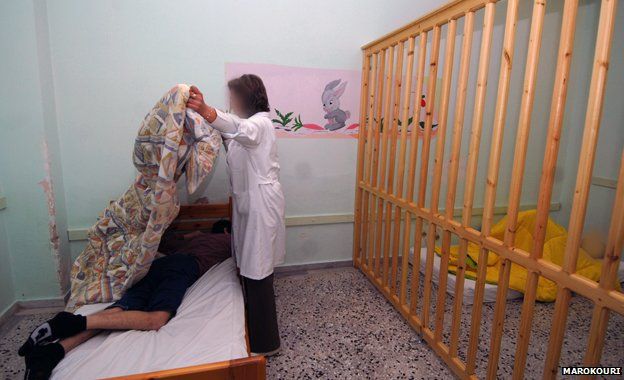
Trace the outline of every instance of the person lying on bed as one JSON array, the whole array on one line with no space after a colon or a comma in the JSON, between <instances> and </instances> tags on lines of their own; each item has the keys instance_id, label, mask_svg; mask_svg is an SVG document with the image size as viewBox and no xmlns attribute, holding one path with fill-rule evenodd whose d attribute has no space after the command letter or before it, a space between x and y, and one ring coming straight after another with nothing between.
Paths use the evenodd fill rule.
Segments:
<instances>
[{"instance_id":1,"label":"person lying on bed","mask_svg":"<svg viewBox=\"0 0 624 380\"><path fill-rule=\"evenodd\" d=\"M179 235L168 230L163 236L158 250L166 256L154 260L146 276L129 289L122 298L102 311L88 316L84 316L67 312L61 312L35 329L18 351L19 355L25 357L26 369L25 379L48 379L54 368L69 351L96 335L102 330L158 330L174 316L183 299L186 290L208 270L231 256L230 221L221 220L215 223L210 234L197 231L184 235Z\"/></svg>"}]
</instances>

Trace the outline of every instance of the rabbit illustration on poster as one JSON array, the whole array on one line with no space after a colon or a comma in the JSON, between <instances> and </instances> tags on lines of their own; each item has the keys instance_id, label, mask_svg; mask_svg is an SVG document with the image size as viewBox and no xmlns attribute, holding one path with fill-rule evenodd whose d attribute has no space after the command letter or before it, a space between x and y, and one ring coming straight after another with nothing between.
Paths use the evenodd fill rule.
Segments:
<instances>
[{"instance_id":1,"label":"rabbit illustration on poster","mask_svg":"<svg viewBox=\"0 0 624 380\"><path fill-rule=\"evenodd\" d=\"M261 77L265 85L271 109L269 114L279 138L310 138L357 139L359 131L359 124L358 120L360 103L361 70L324 69L250 63L227 63L226 68L226 80L248 73L253 73Z\"/></svg>"},{"instance_id":2,"label":"rabbit illustration on poster","mask_svg":"<svg viewBox=\"0 0 624 380\"><path fill-rule=\"evenodd\" d=\"M327 119L327 124L323 127L327 130L334 131L345 127L347 121L350 117L350 112L342 110L340 107L340 98L344 93L346 88L347 82L341 82L341 79L336 79L328 83L325 87L321 97L324 113L325 111L324 119Z\"/></svg>"}]
</instances>

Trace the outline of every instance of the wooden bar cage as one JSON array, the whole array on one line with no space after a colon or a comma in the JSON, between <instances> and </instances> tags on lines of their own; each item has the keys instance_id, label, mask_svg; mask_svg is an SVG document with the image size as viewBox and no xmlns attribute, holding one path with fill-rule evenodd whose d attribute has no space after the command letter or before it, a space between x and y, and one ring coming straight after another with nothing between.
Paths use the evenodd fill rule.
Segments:
<instances>
[{"instance_id":1,"label":"wooden bar cage","mask_svg":"<svg viewBox=\"0 0 624 380\"><path fill-rule=\"evenodd\" d=\"M610 313L624 314L624 293L614 288L620 258L624 245L624 150L618 162L620 166L600 281L593 281L576 273L576 264L586 213L603 107L611 45L614 35L617 0L597 0L600 6L593 55L582 140L563 265L557 265L541 257L551 205L569 86L579 0L563 0L560 25L554 45L542 46L546 15L546 0L506 0L504 7L495 0L459 0L451 3L363 47L360 128L358 147L357 180L355 202L354 263L460 378L476 378L477 353L480 347L486 265L479 265L469 326L460 327L468 244L478 245L481 264L494 252L501 260L497 293L484 377L497 378L511 264L527 269L527 278L514 357L513 378L523 379L533 322L538 280L542 277L555 282L558 288L543 373L544 378L557 377L571 296L574 292L595 304L583 365L599 365ZM534 111L540 56L546 48L556 52L547 122L544 126L545 140L535 205L536 215L533 248L528 252L514 245L521 204ZM506 230L502 240L491 235L496 209L496 195L501 186L501 155L504 151L504 132L512 126L516 136L511 148L513 158L507 181ZM450 248L453 241L458 248L455 294L450 311L445 309ZM519 105L511 111L512 68L521 69ZM518 40L519 4L531 8L525 40ZM440 244L440 264L437 296L432 289L435 244ZM480 230L472 226L476 200L483 202ZM487 86L491 63L498 61L497 86ZM424 275L421 279L418 256L421 238L426 248ZM498 13L503 40L497 45L492 42ZM489 93L495 93L491 118L484 118ZM478 162L484 161L485 183L479 183ZM489 151L480 155L483 136L489 135ZM484 199L476 199L476 186L482 186ZM456 211L456 197L463 192L460 211ZM460 163L462 146L468 153L464 164ZM521 60L517 58L518 45L523 47ZM469 131L469 142L461 137Z\"/></svg>"}]
</instances>

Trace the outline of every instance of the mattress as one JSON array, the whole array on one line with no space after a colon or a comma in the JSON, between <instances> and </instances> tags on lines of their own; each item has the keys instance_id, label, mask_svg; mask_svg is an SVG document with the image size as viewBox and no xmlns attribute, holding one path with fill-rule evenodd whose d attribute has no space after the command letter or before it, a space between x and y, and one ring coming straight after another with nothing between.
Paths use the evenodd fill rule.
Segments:
<instances>
[{"instance_id":1,"label":"mattress","mask_svg":"<svg viewBox=\"0 0 624 380\"><path fill-rule=\"evenodd\" d=\"M52 379L92 379L141 373L189 366L247 357L243 296L233 259L228 259L203 275L186 293L183 301L175 317L158 331L130 331L101 333L70 352L55 369L52 375ZM85 305L76 312L87 315L103 309L110 304Z\"/></svg>"},{"instance_id":2,"label":"mattress","mask_svg":"<svg viewBox=\"0 0 624 380\"><path fill-rule=\"evenodd\" d=\"M464 283L463 298L463 305L472 305L474 302L474 297L476 281L465 277ZM496 296L498 288L496 284L492 284L486 283L483 301L485 303L491 303L496 302ZM434 253L434 268L432 278L433 283L438 285L440 276L439 276L441 261L441 257ZM456 277L453 273L448 273L447 287L446 292L454 297L456 282ZM420 272L424 274L426 266L427 248L422 246L420 253ZM524 297L522 293L508 288L507 295L507 299L515 299ZM410 249L410 255L413 263L414 248Z\"/></svg>"}]
</instances>

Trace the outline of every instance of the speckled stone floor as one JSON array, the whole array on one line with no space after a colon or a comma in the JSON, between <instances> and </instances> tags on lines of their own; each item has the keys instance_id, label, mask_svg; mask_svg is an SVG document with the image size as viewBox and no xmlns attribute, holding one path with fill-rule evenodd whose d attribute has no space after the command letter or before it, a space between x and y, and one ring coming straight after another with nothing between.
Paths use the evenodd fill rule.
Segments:
<instances>
[{"instance_id":1,"label":"speckled stone floor","mask_svg":"<svg viewBox=\"0 0 624 380\"><path fill-rule=\"evenodd\" d=\"M308 378L441 379L453 378L452 373L363 274L351 267L310 273L278 279L276 283L278 312L284 351L268 361L268 374L271 379ZM567 366L580 365L586 347L593 304L582 297L574 296L572 300L560 363ZM535 312L525 375L527 379L541 378L553 313L554 303L536 303ZM497 378L511 378L522 302L521 300L508 301ZM603 366L624 366L624 318L612 312L602 359ZM485 378L494 304L485 304L482 313L481 331L476 373L481 378ZM464 306L462 312L460 336L459 356L465 360L471 316L471 306ZM444 335L447 345L450 333L453 297L446 295ZM437 288L433 285L430 320L435 320ZM424 288L423 276L420 276L418 294L422 295ZM420 296L416 312L421 313L422 301ZM408 286L408 302L411 296Z\"/></svg>"},{"instance_id":2,"label":"speckled stone floor","mask_svg":"<svg viewBox=\"0 0 624 380\"><path fill-rule=\"evenodd\" d=\"M346 378L391 379L447 379L453 377L449 369L411 328L367 279L353 267L305 272L278 277L275 283L283 349L280 354L269 359L267 370L269 379L342 379ZM42 313L17 316L0 329L0 379L13 379L23 377L23 362L15 353L24 336L35 326L52 315L52 310L46 310ZM592 307L592 303L580 297L573 297L571 304L561 361L562 365L578 365L581 361L586 345ZM537 303L525 378L540 378L553 314L553 304ZM513 365L515 344L522 300L508 301L498 378L509 378ZM622 366L624 362L624 318L612 314L601 364ZM484 376L494 305L484 305L480 349L477 360L477 375ZM471 307L465 307L462 313L461 339L467 342ZM448 339L450 320L449 316L445 320L444 336ZM452 298L447 296L446 310L451 311ZM465 356L466 345L460 345L460 357ZM423 285L421 277L419 290L421 295ZM434 286L432 301L437 292ZM432 314L436 312L433 301Z\"/></svg>"},{"instance_id":3,"label":"speckled stone floor","mask_svg":"<svg viewBox=\"0 0 624 380\"><path fill-rule=\"evenodd\" d=\"M46 320L52 318L58 310L48 309L43 310L38 310L35 314L27 313L20 313L14 316L4 325L0 327L0 379L22 379L24 375L24 363L23 359L17 355L17 350L23 342L25 338L33 329Z\"/></svg>"}]
</instances>

